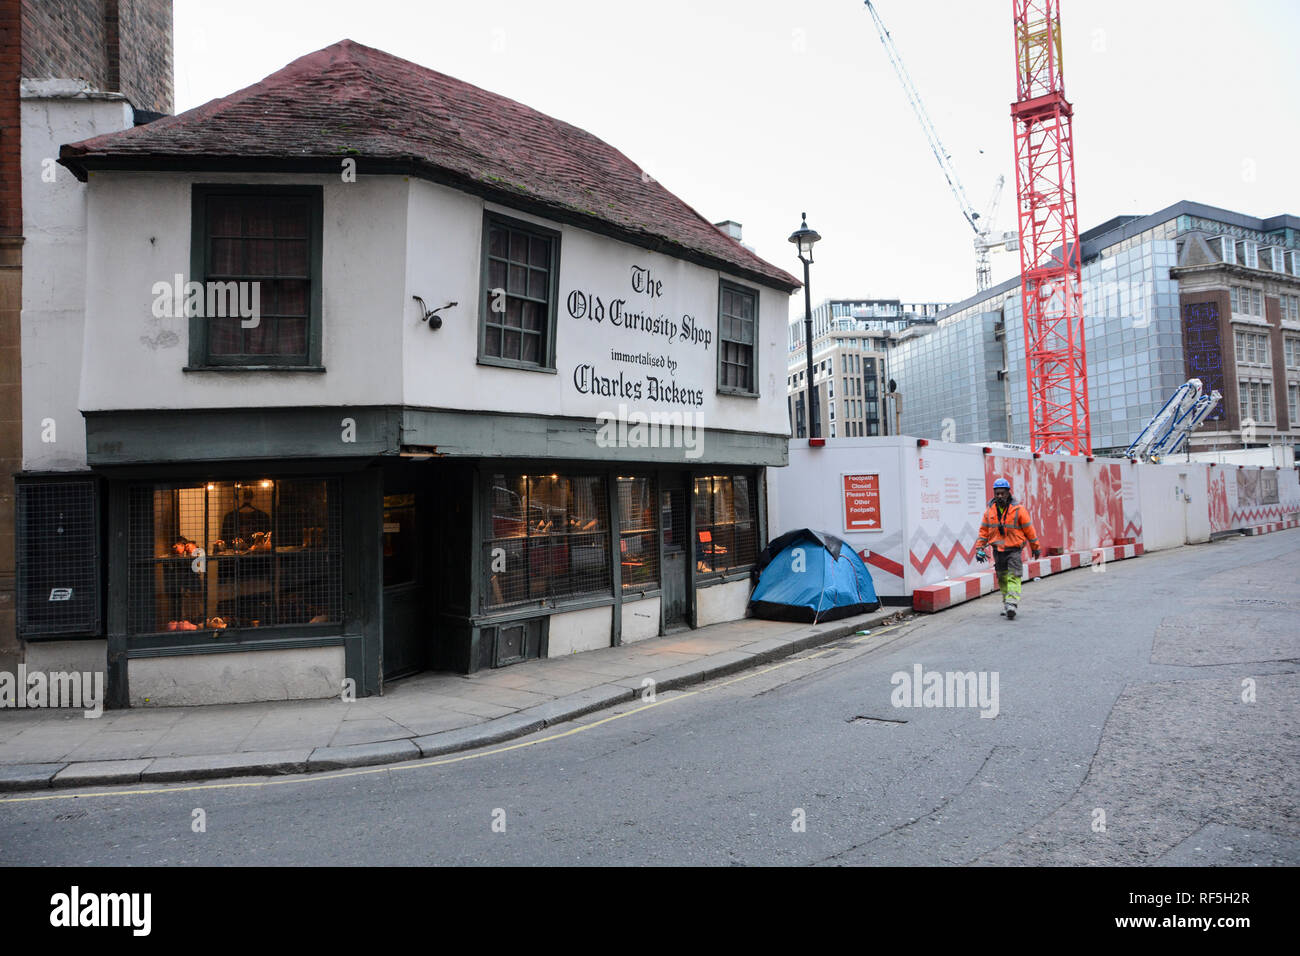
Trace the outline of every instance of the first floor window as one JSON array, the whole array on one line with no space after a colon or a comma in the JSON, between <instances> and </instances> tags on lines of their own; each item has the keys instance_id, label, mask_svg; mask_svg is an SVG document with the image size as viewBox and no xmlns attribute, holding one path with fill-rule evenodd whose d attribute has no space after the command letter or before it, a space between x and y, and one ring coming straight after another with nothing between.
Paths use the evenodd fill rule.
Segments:
<instances>
[{"instance_id":1,"label":"first floor window","mask_svg":"<svg viewBox=\"0 0 1300 956\"><path fill-rule=\"evenodd\" d=\"M1262 365L1269 365L1268 335L1263 333L1235 330L1235 345L1236 359L1238 363Z\"/></svg>"},{"instance_id":2,"label":"first floor window","mask_svg":"<svg viewBox=\"0 0 1300 956\"><path fill-rule=\"evenodd\" d=\"M1292 383L1288 385L1287 389L1288 393L1288 407L1289 423L1292 428L1300 427L1300 385Z\"/></svg>"},{"instance_id":3,"label":"first floor window","mask_svg":"<svg viewBox=\"0 0 1300 956\"><path fill-rule=\"evenodd\" d=\"M487 499L491 510L484 539L483 563L487 584L482 603L489 608L589 594L608 594L611 589L609 521L605 479L601 476L497 474L491 476Z\"/></svg>"},{"instance_id":4,"label":"first floor window","mask_svg":"<svg viewBox=\"0 0 1300 956\"><path fill-rule=\"evenodd\" d=\"M1239 381L1239 396L1240 416L1243 423L1249 419L1257 424L1271 424L1273 419L1272 408L1272 383L1267 381Z\"/></svg>"},{"instance_id":5,"label":"first floor window","mask_svg":"<svg viewBox=\"0 0 1300 956\"><path fill-rule=\"evenodd\" d=\"M326 624L342 622L341 498L338 481L327 479L260 479L165 486L135 486L129 491L129 629L131 633L258 628L279 625Z\"/></svg>"},{"instance_id":6,"label":"first floor window","mask_svg":"<svg viewBox=\"0 0 1300 956\"><path fill-rule=\"evenodd\" d=\"M555 312L560 236L558 232L488 213L484 226L484 285L480 303L481 329L480 360L517 367L554 369Z\"/></svg>"},{"instance_id":7,"label":"first floor window","mask_svg":"<svg viewBox=\"0 0 1300 956\"><path fill-rule=\"evenodd\" d=\"M1230 298L1232 311L1236 313L1258 316L1264 316L1262 290L1245 287L1232 286L1230 290Z\"/></svg>"},{"instance_id":8,"label":"first floor window","mask_svg":"<svg viewBox=\"0 0 1300 956\"><path fill-rule=\"evenodd\" d=\"M758 293L752 290L723 281L720 288L719 321L719 356L718 391L752 395L757 394L756 375L756 350L758 319Z\"/></svg>"},{"instance_id":9,"label":"first floor window","mask_svg":"<svg viewBox=\"0 0 1300 956\"><path fill-rule=\"evenodd\" d=\"M1287 336L1284 340L1284 354L1286 367L1291 368L1300 368L1300 338Z\"/></svg>"},{"instance_id":10,"label":"first floor window","mask_svg":"<svg viewBox=\"0 0 1300 956\"><path fill-rule=\"evenodd\" d=\"M1294 322L1300 322L1300 296L1292 295L1282 295L1279 297L1280 305L1280 313L1282 319Z\"/></svg>"},{"instance_id":11,"label":"first floor window","mask_svg":"<svg viewBox=\"0 0 1300 956\"><path fill-rule=\"evenodd\" d=\"M192 252L192 278L202 285L201 301L184 303L191 328L191 365L200 366L315 365L321 361L320 305L322 210L322 190L318 187L278 187L195 185L192 215L198 240Z\"/></svg>"},{"instance_id":12,"label":"first floor window","mask_svg":"<svg viewBox=\"0 0 1300 956\"><path fill-rule=\"evenodd\" d=\"M697 572L706 574L741 569L752 565L757 555L757 527L754 518L753 486L748 475L715 475L695 478L694 485Z\"/></svg>"}]
</instances>

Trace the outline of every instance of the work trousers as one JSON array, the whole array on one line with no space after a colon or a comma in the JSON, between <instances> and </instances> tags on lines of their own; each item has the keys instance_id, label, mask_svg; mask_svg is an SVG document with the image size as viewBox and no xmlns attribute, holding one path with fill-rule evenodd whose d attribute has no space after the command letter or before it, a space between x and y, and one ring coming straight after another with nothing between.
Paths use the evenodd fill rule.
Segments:
<instances>
[{"instance_id":1,"label":"work trousers","mask_svg":"<svg viewBox=\"0 0 1300 956\"><path fill-rule=\"evenodd\" d=\"M1021 593L1021 577L1023 569L1021 548L1011 550L994 550L995 579L1004 601L1004 607L1017 608Z\"/></svg>"}]
</instances>

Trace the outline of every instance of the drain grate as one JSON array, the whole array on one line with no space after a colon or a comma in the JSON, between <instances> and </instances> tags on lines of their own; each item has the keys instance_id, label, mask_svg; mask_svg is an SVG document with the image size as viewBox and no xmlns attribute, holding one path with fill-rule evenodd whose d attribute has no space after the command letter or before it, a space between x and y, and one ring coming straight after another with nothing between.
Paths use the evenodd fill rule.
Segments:
<instances>
[{"instance_id":1,"label":"drain grate","mask_svg":"<svg viewBox=\"0 0 1300 956\"><path fill-rule=\"evenodd\" d=\"M1247 598L1243 599L1236 599L1234 603L1240 605L1245 605L1267 607L1280 607L1285 608L1290 606L1288 602L1279 601L1259 598Z\"/></svg>"}]
</instances>

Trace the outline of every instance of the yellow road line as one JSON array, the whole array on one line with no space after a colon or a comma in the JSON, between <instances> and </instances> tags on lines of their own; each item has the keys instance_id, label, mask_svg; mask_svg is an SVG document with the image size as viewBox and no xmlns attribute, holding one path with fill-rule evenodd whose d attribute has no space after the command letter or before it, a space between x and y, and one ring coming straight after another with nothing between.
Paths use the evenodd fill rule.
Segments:
<instances>
[{"instance_id":1,"label":"yellow road line","mask_svg":"<svg viewBox=\"0 0 1300 956\"><path fill-rule=\"evenodd\" d=\"M442 766L499 754L558 740L652 708L700 694L709 689L718 689L774 671L794 663L824 656L832 651L825 650L812 654L791 658L760 670L750 672L704 689L680 692L671 697L646 703L642 706L544 737L452 757L406 762L393 765L326 773L289 775L271 780L198 784L185 786L88 793L64 793L25 797L0 797L0 804L115 796L128 796L191 792L220 789L255 788L289 784L320 783L352 777ZM894 625L856 639L856 643L900 626Z\"/></svg>"}]
</instances>

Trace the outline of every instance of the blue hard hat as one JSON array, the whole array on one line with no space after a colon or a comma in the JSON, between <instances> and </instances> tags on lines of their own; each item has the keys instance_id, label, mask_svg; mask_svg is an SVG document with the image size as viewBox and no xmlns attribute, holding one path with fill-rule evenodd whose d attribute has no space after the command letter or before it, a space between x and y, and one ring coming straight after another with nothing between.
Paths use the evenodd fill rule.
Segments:
<instances>
[{"instance_id":1,"label":"blue hard hat","mask_svg":"<svg viewBox=\"0 0 1300 956\"><path fill-rule=\"evenodd\" d=\"M1004 488L1010 490L1010 483L1004 478L999 478L994 481L993 486L994 489Z\"/></svg>"}]
</instances>

